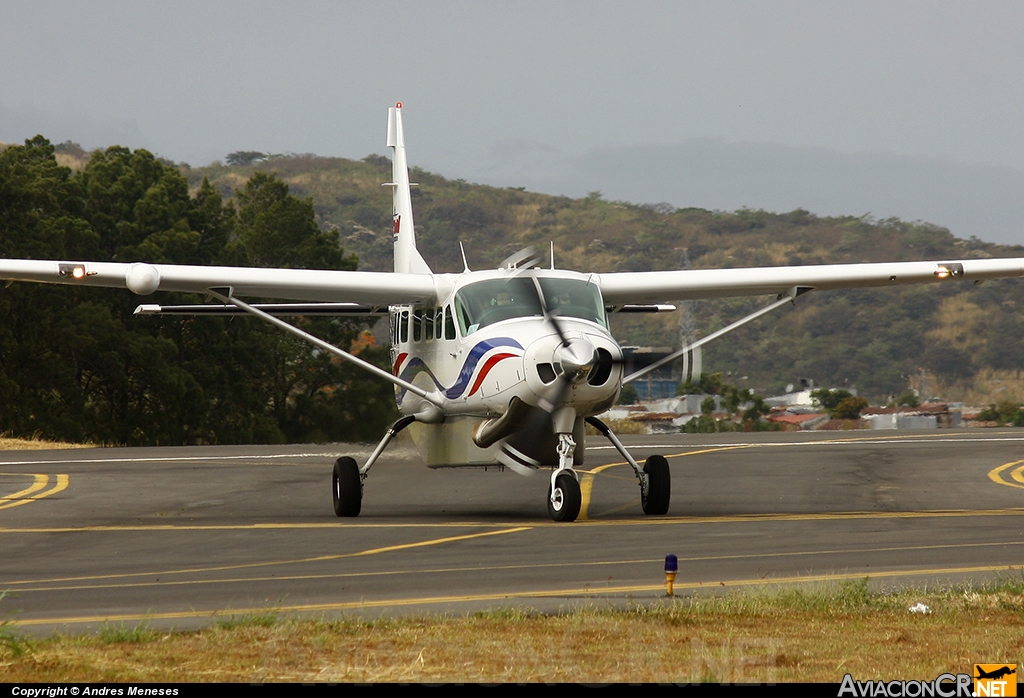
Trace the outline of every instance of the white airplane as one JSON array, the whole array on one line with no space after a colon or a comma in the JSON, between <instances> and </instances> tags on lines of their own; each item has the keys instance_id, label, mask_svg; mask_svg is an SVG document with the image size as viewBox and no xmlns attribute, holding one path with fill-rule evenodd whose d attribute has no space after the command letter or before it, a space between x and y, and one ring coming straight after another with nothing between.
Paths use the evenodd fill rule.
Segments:
<instances>
[{"instance_id":1,"label":"white airplane","mask_svg":"<svg viewBox=\"0 0 1024 698\"><path fill-rule=\"evenodd\" d=\"M667 513L672 483L666 458L654 454L641 466L597 416L615 403L622 385L814 290L926 283L950 283L1024 276L1023 258L622 273L584 273L537 266L538 255L529 249L511 257L498 269L434 275L416 248L401 103L389 110L387 143L393 154L393 212L394 273L30 260L0 259L0 279L104 287L125 287L143 297L159 291L209 294L223 305L177 306L140 305L136 314L251 314L394 383L401 418L388 430L365 464L344 456L334 464L333 501L337 516L358 516L367 473L396 434L408 427L428 467L486 467L501 464L523 475L551 467L547 504L555 521L575 521L582 503L576 467L584 462L584 424L589 423L608 439L631 466L639 482L643 512L654 515ZM609 312L653 312L675 309L664 301L754 295L773 295L769 305L647 367L624 377L623 352L609 331ZM279 319L282 315L386 313L390 316L392 372L380 369ZM284 299L306 303L249 305L242 297Z\"/></svg>"}]
</instances>

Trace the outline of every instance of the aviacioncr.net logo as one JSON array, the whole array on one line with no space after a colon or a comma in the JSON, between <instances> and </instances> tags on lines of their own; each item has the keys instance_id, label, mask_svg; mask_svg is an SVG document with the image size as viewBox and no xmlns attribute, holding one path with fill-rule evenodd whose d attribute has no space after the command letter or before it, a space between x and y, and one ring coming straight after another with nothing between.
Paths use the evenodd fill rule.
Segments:
<instances>
[{"instance_id":1,"label":"aviacioncr.net logo","mask_svg":"<svg viewBox=\"0 0 1024 698\"><path fill-rule=\"evenodd\" d=\"M844 676L838 693L838 697L849 696L860 698L888 697L893 698L950 698L971 697L975 695L972 691L972 676L968 674L957 674L945 673L930 681L911 680L871 681L856 681L849 673Z\"/></svg>"}]
</instances>

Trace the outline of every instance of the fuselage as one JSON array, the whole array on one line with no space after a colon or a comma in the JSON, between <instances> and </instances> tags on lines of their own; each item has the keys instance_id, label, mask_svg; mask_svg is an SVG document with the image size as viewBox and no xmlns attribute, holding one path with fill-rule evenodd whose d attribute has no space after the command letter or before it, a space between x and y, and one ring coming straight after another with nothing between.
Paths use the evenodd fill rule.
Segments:
<instances>
[{"instance_id":1,"label":"fuselage","mask_svg":"<svg viewBox=\"0 0 1024 698\"><path fill-rule=\"evenodd\" d=\"M621 350L611 336L600 290L584 273L555 270L508 271L498 270L439 276L439 303L428 306L394 306L390 308L392 373L440 397L441 408L433 424L416 424L412 434L428 464L435 467L456 464L486 465L494 463L494 447L480 448L472 443L472 431L481 421L504 414L514 397L533 407L552 400L573 407L580 419L606 410L617 398L621 380ZM562 375L568 367L566 339L576 354L593 354L590 368L570 381ZM428 406L423 398L401 388L396 390L396 403L403 414L419 414ZM543 314L545 306L557 319L558 327ZM545 298L542 305L537 289L538 284Z\"/></svg>"}]
</instances>

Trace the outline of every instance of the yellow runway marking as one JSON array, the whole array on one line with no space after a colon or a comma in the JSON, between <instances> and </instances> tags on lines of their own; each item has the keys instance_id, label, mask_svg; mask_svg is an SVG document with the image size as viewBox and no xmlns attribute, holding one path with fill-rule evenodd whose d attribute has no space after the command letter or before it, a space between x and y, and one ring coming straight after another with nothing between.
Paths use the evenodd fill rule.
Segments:
<instances>
[{"instance_id":1,"label":"yellow runway marking","mask_svg":"<svg viewBox=\"0 0 1024 698\"><path fill-rule=\"evenodd\" d=\"M988 473L989 479L998 484L1010 487L1024 489L1024 484L1018 484L1004 480L1001 475L1008 469L1018 466L1011 473L1011 478L1017 481L1017 483L1024 483L1024 477L1021 473L1024 468L1024 460L1018 460L998 466Z\"/></svg>"},{"instance_id":2,"label":"yellow runway marking","mask_svg":"<svg viewBox=\"0 0 1024 698\"><path fill-rule=\"evenodd\" d=\"M449 575L469 572L474 573L516 570L541 569L631 566L663 564L662 557L649 559L611 560L582 562L578 561L567 562L415 569L336 573L283 575L186 580L43 586L53 582L66 580L28 580L12 582L0 582L0 586L16 588L17 593L115 589L161 586L180 586L266 582L276 582L317 579L349 579L381 576L442 574ZM765 559L819 555L842 555L887 552L901 552L964 548L1022 546L1024 541L1004 541L1002 542L942 544L928 545L793 551L769 553L749 553L726 555L711 555L679 557L678 562L682 564L701 563L726 560ZM151 572L151 576L158 577L165 572ZM21 586L33 584L41 586Z\"/></svg>"},{"instance_id":3,"label":"yellow runway marking","mask_svg":"<svg viewBox=\"0 0 1024 698\"><path fill-rule=\"evenodd\" d=\"M513 528L455 537L438 539L439 543L473 537L536 529L581 526L653 526L728 523L810 521L830 521L856 519L877 519L950 518L1000 516L1024 516L1024 507L981 510L964 510L958 509L907 511L867 511L741 514L714 516L667 516L641 519L581 520L571 524L540 521L523 527L509 522L481 523L476 522L425 524L376 524L363 526L347 524L266 524L238 525L180 525L92 526L52 528L0 528L0 534L72 533L77 532L147 532L241 530L284 530L298 528L461 528L484 527L502 528L508 526ZM434 542L421 544L409 544L409 548ZM639 499L634 499L630 504L635 505ZM390 550L382 547L379 551Z\"/></svg>"},{"instance_id":4,"label":"yellow runway marking","mask_svg":"<svg viewBox=\"0 0 1024 698\"><path fill-rule=\"evenodd\" d=\"M27 477L34 477L34 482L30 487L15 493L0 498L0 509L6 509L30 503L57 493L66 489L69 483L68 474L56 474L55 484L51 489L41 492L49 484L50 476L43 474L11 473L0 473L0 475Z\"/></svg>"},{"instance_id":5,"label":"yellow runway marking","mask_svg":"<svg viewBox=\"0 0 1024 698\"><path fill-rule=\"evenodd\" d=\"M566 597L580 599L632 595L645 592L661 597L664 584L610 586L590 586L519 592L498 592L483 594L421 597L369 600L319 604L300 604L225 610L215 609L85 616L50 618L18 618L18 626L46 625L65 625L86 623L173 620L225 617L271 613L283 614L329 612L372 608L409 606L421 604L448 604ZM691 590L755 586L771 586L834 582L865 579L882 579L923 575L940 575L988 573L1007 570L1006 565L954 568L943 568L865 573L845 573L716 581L693 582L677 579L674 587L678 590Z\"/></svg>"},{"instance_id":6,"label":"yellow runway marking","mask_svg":"<svg viewBox=\"0 0 1024 698\"><path fill-rule=\"evenodd\" d=\"M484 522L469 521L463 522L411 523L269 523L247 524L147 524L125 525L90 525L74 527L6 528L0 526L0 534L35 533L127 532L199 531L272 530L309 529L346 529L350 530L365 529L440 528L504 528L517 525L509 522ZM543 522L535 525L550 525Z\"/></svg>"},{"instance_id":7,"label":"yellow runway marking","mask_svg":"<svg viewBox=\"0 0 1024 698\"><path fill-rule=\"evenodd\" d=\"M49 480L49 476L44 474L6 473L1 473L5 475L20 477L33 477L33 484L27 488L9 495L0 497L0 502L8 502L26 497L40 490L45 488Z\"/></svg>"},{"instance_id":8,"label":"yellow runway marking","mask_svg":"<svg viewBox=\"0 0 1024 698\"><path fill-rule=\"evenodd\" d=\"M935 510L913 511L863 511L806 513L808 514L790 513L742 514L718 516L668 517L670 516L635 520L590 520L582 525L597 526L651 526L685 524L786 522L793 521L829 521L863 519L957 518L995 516L1024 516L1024 507L986 510Z\"/></svg>"},{"instance_id":9,"label":"yellow runway marking","mask_svg":"<svg viewBox=\"0 0 1024 698\"><path fill-rule=\"evenodd\" d=\"M454 536L370 549L357 552L317 556L288 560L281 560L170 570L115 574L67 577L43 580L16 582L1 582L5 587L17 584L69 582L155 576L214 572L328 561L359 557L467 540L532 530L528 525L502 530Z\"/></svg>"},{"instance_id":10,"label":"yellow runway marking","mask_svg":"<svg viewBox=\"0 0 1024 698\"><path fill-rule=\"evenodd\" d=\"M594 471L585 471L579 470L580 478L581 500L581 507L577 521L585 521L589 519L588 512L591 492L595 475Z\"/></svg>"},{"instance_id":11,"label":"yellow runway marking","mask_svg":"<svg viewBox=\"0 0 1024 698\"><path fill-rule=\"evenodd\" d=\"M715 446L665 455L666 459L678 458L743 449L758 448L801 447L827 445L909 441L928 438L951 439L960 440L964 438L957 434L920 434L913 435L857 437L795 442L765 443L751 443ZM997 484L1024 489L1024 459L999 466L988 473L988 477ZM629 465L628 461L610 463L587 470L581 470L588 484L587 492L581 508L581 518L589 518L589 501L594 477L612 468ZM1012 471L1010 476L1016 483L1005 481L1000 475L1011 466L1019 466ZM982 442L995 440L994 439L967 439ZM619 506L615 511L624 508ZM1009 432L997 432L1000 434Z\"/></svg>"}]
</instances>

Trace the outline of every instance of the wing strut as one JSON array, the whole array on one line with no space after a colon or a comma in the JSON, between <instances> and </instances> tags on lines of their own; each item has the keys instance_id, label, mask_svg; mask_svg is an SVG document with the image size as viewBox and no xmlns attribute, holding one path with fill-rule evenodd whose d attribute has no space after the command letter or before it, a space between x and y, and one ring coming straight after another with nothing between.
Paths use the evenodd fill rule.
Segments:
<instances>
[{"instance_id":1,"label":"wing strut","mask_svg":"<svg viewBox=\"0 0 1024 698\"><path fill-rule=\"evenodd\" d=\"M264 311L249 305L233 296L231 288L218 287L208 289L209 293L217 299L235 306L242 310L268 322L309 342L322 349L340 357L423 398L437 408L442 407L442 400L437 394L431 393L337 347L306 332Z\"/></svg>"},{"instance_id":2,"label":"wing strut","mask_svg":"<svg viewBox=\"0 0 1024 698\"><path fill-rule=\"evenodd\" d=\"M664 358L645 367L629 375L622 380L623 385L635 380L678 358L689 351L708 343L733 331L738 328L791 302L795 303L796 298L814 289L807 287L793 286L785 293L780 294L777 301L703 338L688 345Z\"/></svg>"}]
</instances>

